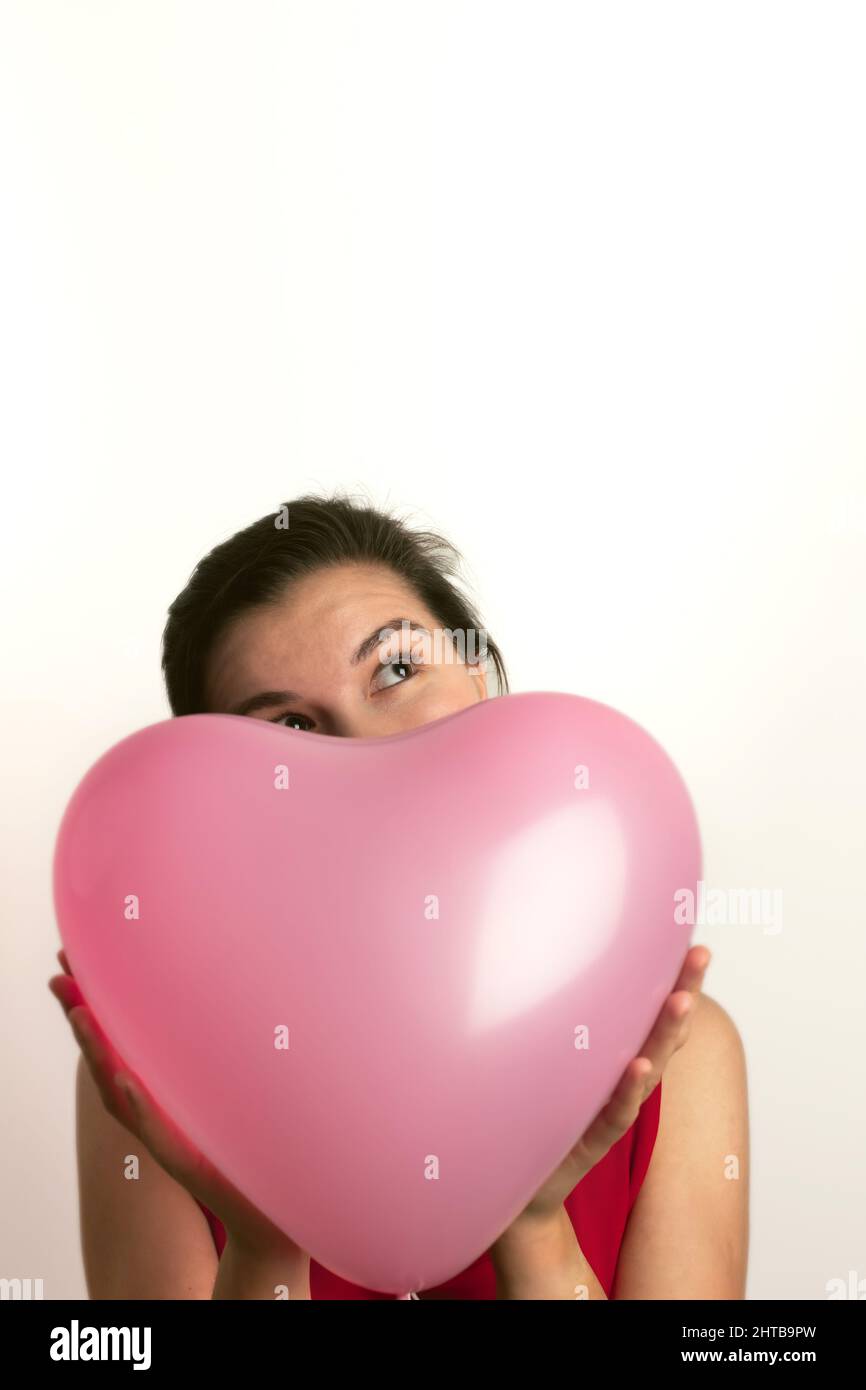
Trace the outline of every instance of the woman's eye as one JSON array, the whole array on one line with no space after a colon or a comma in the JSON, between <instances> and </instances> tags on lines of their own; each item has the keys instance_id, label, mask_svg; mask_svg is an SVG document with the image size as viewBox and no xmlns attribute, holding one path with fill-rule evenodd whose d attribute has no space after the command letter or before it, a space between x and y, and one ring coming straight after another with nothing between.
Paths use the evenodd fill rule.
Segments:
<instances>
[{"instance_id":1,"label":"woman's eye","mask_svg":"<svg viewBox=\"0 0 866 1390\"><path fill-rule=\"evenodd\" d=\"M421 664L409 654L396 660L386 664L382 668L383 674L390 671L408 672L409 674L395 681L376 687L380 689L388 689L399 684L404 684L416 674Z\"/></svg>"},{"instance_id":2,"label":"woman's eye","mask_svg":"<svg viewBox=\"0 0 866 1390\"><path fill-rule=\"evenodd\" d=\"M389 672L397 672L402 674L395 680L376 687L378 689L390 689L397 685L404 684L415 676L423 663L409 654L396 660L386 664L382 668L383 674ZM267 721L286 728L303 728L310 730L314 722L306 716L292 712L286 712Z\"/></svg>"},{"instance_id":3,"label":"woman's eye","mask_svg":"<svg viewBox=\"0 0 866 1390\"><path fill-rule=\"evenodd\" d=\"M288 712L268 721L279 725L286 728L298 727L299 721L304 721L308 727L313 723L304 715ZM289 723L283 724L282 720L289 720Z\"/></svg>"}]
</instances>

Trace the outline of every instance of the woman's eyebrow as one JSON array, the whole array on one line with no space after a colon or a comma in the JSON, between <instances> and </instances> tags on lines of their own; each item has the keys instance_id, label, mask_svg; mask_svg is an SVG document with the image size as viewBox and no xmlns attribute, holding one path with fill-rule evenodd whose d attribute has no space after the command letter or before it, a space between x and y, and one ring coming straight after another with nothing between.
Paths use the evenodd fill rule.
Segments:
<instances>
[{"instance_id":1,"label":"woman's eyebrow","mask_svg":"<svg viewBox=\"0 0 866 1390\"><path fill-rule=\"evenodd\" d=\"M429 634L428 629L421 623L410 618L398 616L379 625L359 646L351 659L351 664L356 665L363 661L378 644L383 641L389 629L400 630L405 622L412 631L420 631Z\"/></svg>"},{"instance_id":2,"label":"woman's eyebrow","mask_svg":"<svg viewBox=\"0 0 866 1390\"><path fill-rule=\"evenodd\" d=\"M246 699L239 704L231 708L228 712L232 714L241 715L261 709L275 706L288 701L302 700L303 697L296 692L288 691L267 691L255 695Z\"/></svg>"},{"instance_id":3,"label":"woman's eyebrow","mask_svg":"<svg viewBox=\"0 0 866 1390\"><path fill-rule=\"evenodd\" d=\"M382 640L388 629L400 630L405 622L412 631L420 631L429 634L428 629L418 621L405 617L398 616L380 625L361 642L351 659L351 664L356 665L363 661ZM289 701L302 701L304 697L295 691L280 690L262 692L247 698L229 710L231 714L242 715L266 708L274 707Z\"/></svg>"}]
</instances>

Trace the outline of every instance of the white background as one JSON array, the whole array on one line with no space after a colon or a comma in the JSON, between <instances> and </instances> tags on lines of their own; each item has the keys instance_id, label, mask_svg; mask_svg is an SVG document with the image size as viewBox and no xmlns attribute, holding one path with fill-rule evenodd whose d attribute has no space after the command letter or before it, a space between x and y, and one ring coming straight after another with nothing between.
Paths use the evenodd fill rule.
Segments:
<instances>
[{"instance_id":1,"label":"white background","mask_svg":"<svg viewBox=\"0 0 866 1390\"><path fill-rule=\"evenodd\" d=\"M866 12L860 3L721 3L232 3L6 0L0 5L0 428L4 616L3 805L1 1276L44 1278L46 1298L85 1297L78 1242L72 1085L77 1048L46 985L59 941L49 886L54 833L72 788L97 756L133 729L168 716L158 657L165 610L207 548L306 489L353 486L446 532L462 550L487 630L502 644L516 690L566 689L611 703L646 725L679 763L699 810L708 884L783 891L784 929L706 927L695 935L715 951L705 987L735 1018L748 1052L752 1136L751 1298L825 1299L830 1279L866 1278L864 1067L864 605L866 569L866 178Z\"/></svg>"}]
</instances>

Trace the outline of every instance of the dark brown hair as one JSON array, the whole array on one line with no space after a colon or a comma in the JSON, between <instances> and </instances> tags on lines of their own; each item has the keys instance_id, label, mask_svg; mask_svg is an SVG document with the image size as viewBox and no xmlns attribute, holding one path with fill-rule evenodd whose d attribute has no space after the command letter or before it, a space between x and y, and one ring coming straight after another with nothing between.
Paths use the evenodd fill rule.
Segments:
<instances>
[{"instance_id":1,"label":"dark brown hair","mask_svg":"<svg viewBox=\"0 0 866 1390\"><path fill-rule=\"evenodd\" d=\"M442 627L454 631L482 630L475 608L460 588L460 555L452 544L437 532L410 530L403 519L339 490L326 497L306 494L269 513L213 548L196 566L185 588L170 605L162 639L162 665L171 712L176 716L206 712L205 681L206 662L216 640L234 618L257 606L280 602L293 580L319 569L349 562L370 562L386 566L407 583ZM488 635L482 649L493 662L501 694L509 691L505 662L496 643ZM287 518L287 525L277 525L281 515Z\"/></svg>"}]
</instances>

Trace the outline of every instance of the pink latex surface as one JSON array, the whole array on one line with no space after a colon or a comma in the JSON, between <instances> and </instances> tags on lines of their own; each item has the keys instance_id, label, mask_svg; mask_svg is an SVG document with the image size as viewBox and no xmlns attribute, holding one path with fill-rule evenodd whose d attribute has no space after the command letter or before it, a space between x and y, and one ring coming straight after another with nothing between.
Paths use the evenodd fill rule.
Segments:
<instances>
[{"instance_id":1,"label":"pink latex surface","mask_svg":"<svg viewBox=\"0 0 866 1390\"><path fill-rule=\"evenodd\" d=\"M163 721L128 736L97 761L74 791L58 832L54 866L55 905L64 947L87 1002L127 1064L192 1140L263 1212L329 1269L358 1284L395 1295L441 1284L487 1250L582 1134L643 1042L678 972L693 929L675 921L675 892L695 888L702 869L698 827L684 783L662 748L634 722L603 704L562 693L525 693L491 699L409 732L378 739L333 738L230 715L197 715ZM138 899L140 917L126 919L131 894ZM579 765L587 768L589 786L574 785ZM274 1046L281 1026L288 1030L288 1048ZM588 1029L589 1048L575 1047L581 1027Z\"/></svg>"}]
</instances>

